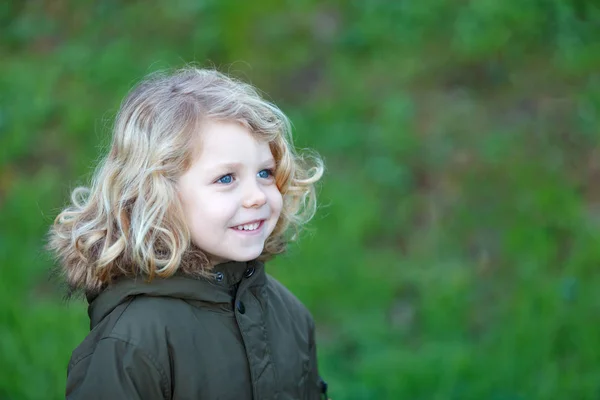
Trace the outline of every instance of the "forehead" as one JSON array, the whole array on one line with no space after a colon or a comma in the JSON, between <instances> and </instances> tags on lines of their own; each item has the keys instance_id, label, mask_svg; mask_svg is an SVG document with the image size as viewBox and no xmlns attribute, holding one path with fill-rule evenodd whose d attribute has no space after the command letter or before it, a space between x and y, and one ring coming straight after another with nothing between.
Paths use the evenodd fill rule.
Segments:
<instances>
[{"instance_id":1,"label":"forehead","mask_svg":"<svg viewBox=\"0 0 600 400\"><path fill-rule=\"evenodd\" d=\"M261 140L251 133L249 129L238 123L234 122L207 121L202 128L199 136L198 161L204 163L243 162L263 162L273 158L269 144L266 140Z\"/></svg>"}]
</instances>

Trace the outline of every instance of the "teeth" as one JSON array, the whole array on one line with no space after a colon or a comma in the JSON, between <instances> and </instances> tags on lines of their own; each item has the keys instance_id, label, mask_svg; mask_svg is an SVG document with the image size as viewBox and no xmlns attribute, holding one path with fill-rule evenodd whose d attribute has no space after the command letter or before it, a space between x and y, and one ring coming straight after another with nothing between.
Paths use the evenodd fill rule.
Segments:
<instances>
[{"instance_id":1,"label":"teeth","mask_svg":"<svg viewBox=\"0 0 600 400\"><path fill-rule=\"evenodd\" d=\"M252 224L249 224L236 226L235 229L240 230L245 230L249 231L256 230L260 224L261 223L256 223Z\"/></svg>"}]
</instances>

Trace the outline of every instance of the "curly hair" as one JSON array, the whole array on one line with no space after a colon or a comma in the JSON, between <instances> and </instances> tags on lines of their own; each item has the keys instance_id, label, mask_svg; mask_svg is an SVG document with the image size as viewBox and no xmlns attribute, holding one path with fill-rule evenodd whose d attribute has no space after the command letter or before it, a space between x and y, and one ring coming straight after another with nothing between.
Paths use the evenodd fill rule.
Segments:
<instances>
[{"instance_id":1,"label":"curly hair","mask_svg":"<svg viewBox=\"0 0 600 400\"><path fill-rule=\"evenodd\" d=\"M71 196L72 203L57 216L49 232L48 249L55 253L70 290L98 291L116 278L141 274L150 279L156 276L166 278L177 272L205 277L211 274L211 266L206 255L191 242L191 238L177 193L177 179L190 167L196 150L191 144L199 133L205 120L241 122L257 139L267 141L276 161L275 182L284 199L282 212L274 230L266 241L260 259L266 260L285 251L289 241L295 240L300 228L311 219L316 210L315 184L323 175L323 162L315 152L301 156L294 150L289 119L279 108L264 99L253 86L214 70L188 67L171 73L159 72L150 75L132 89L121 105L114 124L110 150L96 168L90 187L76 187Z\"/></svg>"}]
</instances>

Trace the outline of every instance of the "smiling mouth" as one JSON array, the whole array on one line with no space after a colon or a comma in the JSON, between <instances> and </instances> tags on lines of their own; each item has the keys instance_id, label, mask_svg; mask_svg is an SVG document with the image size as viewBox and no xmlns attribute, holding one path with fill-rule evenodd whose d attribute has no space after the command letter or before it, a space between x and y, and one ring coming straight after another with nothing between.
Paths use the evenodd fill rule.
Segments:
<instances>
[{"instance_id":1,"label":"smiling mouth","mask_svg":"<svg viewBox=\"0 0 600 400\"><path fill-rule=\"evenodd\" d=\"M259 230L264 224L265 220L261 219L244 224L232 227L231 229L242 232L251 232Z\"/></svg>"}]
</instances>

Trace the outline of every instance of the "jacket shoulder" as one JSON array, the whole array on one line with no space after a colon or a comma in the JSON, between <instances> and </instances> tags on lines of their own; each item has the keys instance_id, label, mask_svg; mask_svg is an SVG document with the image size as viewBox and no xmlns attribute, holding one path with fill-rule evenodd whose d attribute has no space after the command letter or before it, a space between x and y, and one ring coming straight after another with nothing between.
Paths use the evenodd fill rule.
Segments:
<instances>
[{"instance_id":1,"label":"jacket shoulder","mask_svg":"<svg viewBox=\"0 0 600 400\"><path fill-rule=\"evenodd\" d=\"M286 309L293 313L295 317L301 317L311 328L314 327L314 321L311 313L308 309L291 291L275 278L267 273L267 289L269 293L269 297L275 297L280 304L284 304Z\"/></svg>"},{"instance_id":2,"label":"jacket shoulder","mask_svg":"<svg viewBox=\"0 0 600 400\"><path fill-rule=\"evenodd\" d=\"M170 331L177 331L177 326L185 321L190 321L191 306L181 299L168 297L157 297L141 295L133 298L114 325L110 333L111 337L118 337L128 341L137 346L150 350L157 349L161 344L165 344Z\"/></svg>"},{"instance_id":3,"label":"jacket shoulder","mask_svg":"<svg viewBox=\"0 0 600 400\"><path fill-rule=\"evenodd\" d=\"M93 354L101 341L105 339L118 339L147 353L159 361L168 361L166 341L170 330L176 331L178 327L172 327L180 321L186 321L189 305L180 299L164 297L141 296L133 297L122 303L114 309L97 325L91 331L81 344L73 352L69 365L69 369L81 360Z\"/></svg>"}]
</instances>

